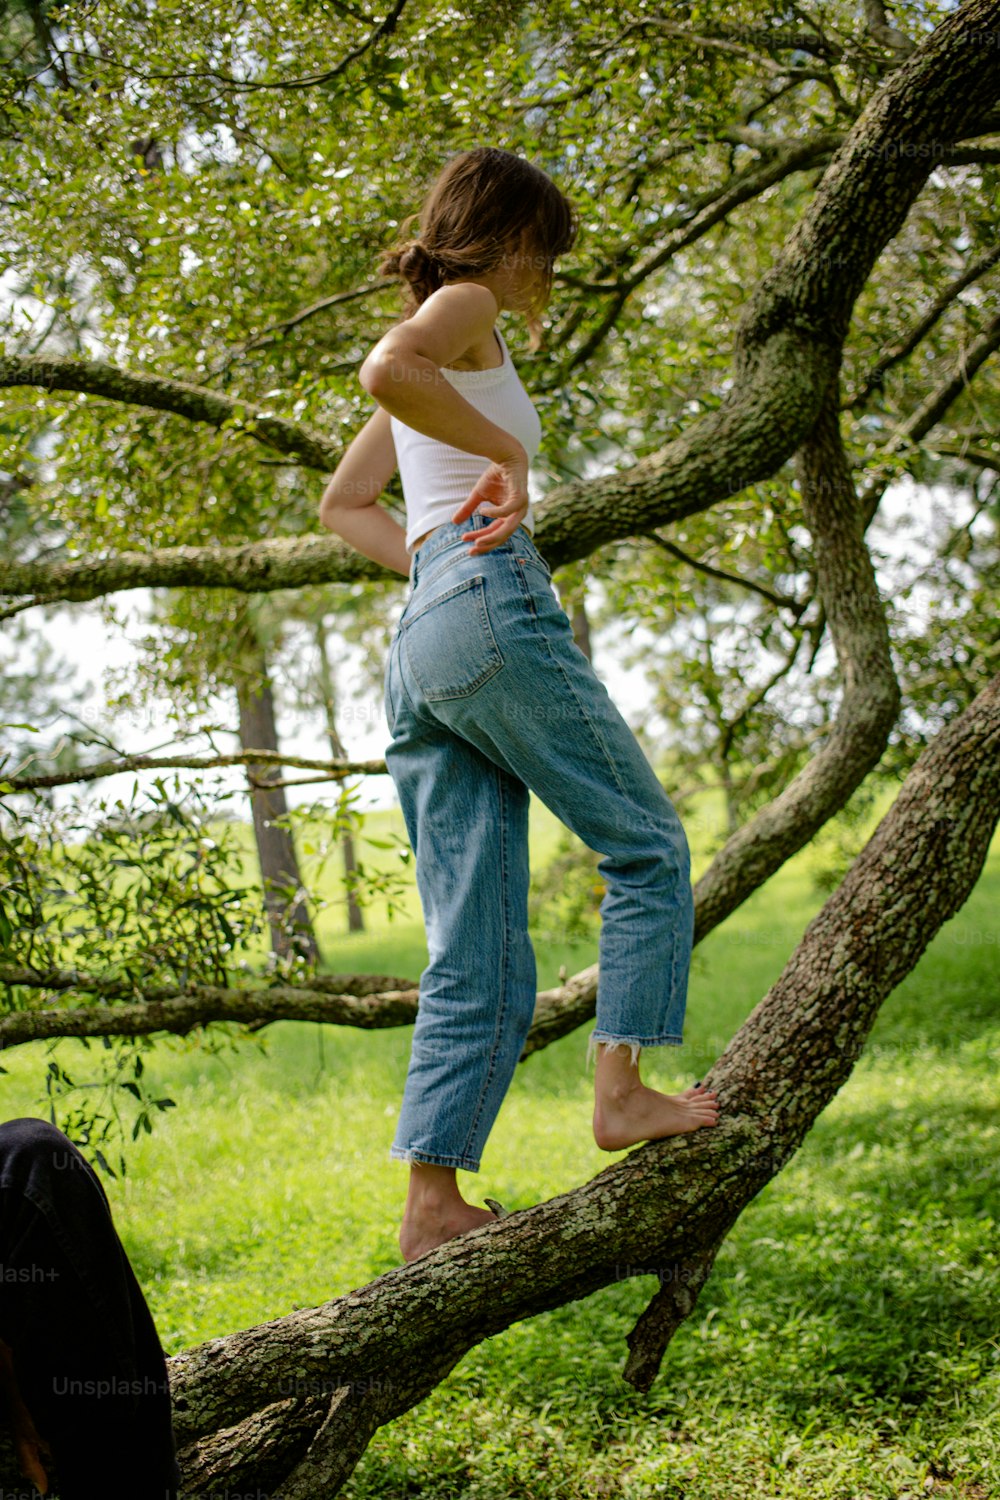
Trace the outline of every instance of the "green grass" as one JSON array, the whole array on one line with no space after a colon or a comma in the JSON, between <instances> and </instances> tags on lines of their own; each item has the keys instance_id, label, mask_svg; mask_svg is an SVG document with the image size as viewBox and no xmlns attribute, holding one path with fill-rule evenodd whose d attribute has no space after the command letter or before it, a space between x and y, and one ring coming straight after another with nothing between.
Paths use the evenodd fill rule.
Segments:
<instances>
[{"instance_id":1,"label":"green grass","mask_svg":"<svg viewBox=\"0 0 1000 1500\"><path fill-rule=\"evenodd\" d=\"M378 1434L343 1494L354 1500L640 1497L687 1500L1000 1496L1000 1390L997 1082L1000 849L997 845L966 907L942 929L916 969L885 1003L861 1061L790 1164L751 1204L725 1243L692 1316L675 1336L650 1394L641 1397L620 1380L627 1333L657 1285L652 1275L619 1281L590 1298L513 1327L470 1353L429 1400ZM396 1235L407 1169L387 1158L408 1058L409 1030L370 1033L282 1024L264 1042L208 1054L197 1041L157 1043L147 1067L178 1104L131 1152L127 1179L108 1184L116 1219L169 1352L343 1293L399 1263ZM671 1089L699 1077L777 976L823 898L810 880L829 848L818 839L695 950L684 1047L646 1053L646 1080ZM488 1194L517 1208L583 1183L612 1160L590 1140L585 1027L520 1066L476 1176L459 1174L473 1202ZM334 969L418 975L426 957L417 903L409 920L385 924L370 910L366 934L337 936L343 914L324 917L327 960ZM45 1049L36 1044L7 1054L4 1117L43 1113L36 1095ZM597 943L574 945L537 944L540 986L595 960ZM543 808L533 811L533 857L541 861L557 830ZM712 819L695 818L696 876L708 858ZM73 1072L81 1046L63 1041L58 1051ZM383 832L399 814L383 813L369 827Z\"/></svg>"}]
</instances>

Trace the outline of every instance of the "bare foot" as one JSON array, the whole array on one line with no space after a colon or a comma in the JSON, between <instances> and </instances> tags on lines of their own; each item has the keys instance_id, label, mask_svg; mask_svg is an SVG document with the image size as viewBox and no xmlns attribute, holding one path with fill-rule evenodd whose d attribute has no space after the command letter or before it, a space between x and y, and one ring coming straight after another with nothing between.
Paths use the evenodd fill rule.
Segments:
<instances>
[{"instance_id":1,"label":"bare foot","mask_svg":"<svg viewBox=\"0 0 1000 1500\"><path fill-rule=\"evenodd\" d=\"M490 1210L477 1208L465 1201L457 1189L454 1170L429 1164L411 1163L410 1187L399 1235L399 1245L405 1261L412 1261L450 1239L485 1223L497 1222L496 1217Z\"/></svg>"},{"instance_id":2,"label":"bare foot","mask_svg":"<svg viewBox=\"0 0 1000 1500\"><path fill-rule=\"evenodd\" d=\"M601 1045L598 1050L593 1121L594 1139L602 1150L613 1151L644 1141L686 1133L718 1123L719 1108L716 1093L698 1084L676 1095L666 1095L643 1084L639 1078L638 1060L633 1063L626 1049L610 1049Z\"/></svg>"}]
</instances>

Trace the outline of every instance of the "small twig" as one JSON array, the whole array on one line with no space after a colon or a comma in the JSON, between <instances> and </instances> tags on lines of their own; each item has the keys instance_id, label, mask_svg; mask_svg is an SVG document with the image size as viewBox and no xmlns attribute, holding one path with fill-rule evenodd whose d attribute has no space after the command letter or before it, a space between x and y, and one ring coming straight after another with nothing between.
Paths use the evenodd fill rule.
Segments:
<instances>
[{"instance_id":1,"label":"small twig","mask_svg":"<svg viewBox=\"0 0 1000 1500\"><path fill-rule=\"evenodd\" d=\"M789 608L797 621L808 606L808 601L800 601L792 596L779 594L756 582L728 572L706 563L687 554L675 544L667 540L653 530L638 533L648 537L673 556L695 569L717 579L732 583L757 593L779 608Z\"/></svg>"}]
</instances>

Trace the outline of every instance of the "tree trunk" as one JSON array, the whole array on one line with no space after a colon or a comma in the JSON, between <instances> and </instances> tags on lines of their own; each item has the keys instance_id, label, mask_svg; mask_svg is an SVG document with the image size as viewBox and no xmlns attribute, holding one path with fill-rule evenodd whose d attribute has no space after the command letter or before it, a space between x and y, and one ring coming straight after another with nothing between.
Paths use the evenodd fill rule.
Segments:
<instances>
[{"instance_id":1,"label":"tree trunk","mask_svg":"<svg viewBox=\"0 0 1000 1500\"><path fill-rule=\"evenodd\" d=\"M586 610L586 600L585 595L580 595L572 605L571 621L572 631L575 643L589 661L592 661L592 645L589 621Z\"/></svg>"},{"instance_id":2,"label":"tree trunk","mask_svg":"<svg viewBox=\"0 0 1000 1500\"><path fill-rule=\"evenodd\" d=\"M256 841L273 952L282 957L298 952L314 963L319 955L305 899L301 896L302 884L293 840L289 829L274 822L288 812L283 789L254 786L254 782L269 782L281 777L277 767L252 762L247 768ZM240 660L233 677L239 708L241 746L246 750L260 749L276 752L279 748L266 653L256 634L249 612L244 609Z\"/></svg>"},{"instance_id":3,"label":"tree trunk","mask_svg":"<svg viewBox=\"0 0 1000 1500\"><path fill-rule=\"evenodd\" d=\"M315 637L318 654L320 688L332 758L346 761L347 756L336 725L336 695L333 676L329 659L327 635L322 620L317 622L315 629ZM349 829L342 834L341 845L344 862L346 901L349 933L364 931L363 911L357 901L351 877L357 868L353 836Z\"/></svg>"}]
</instances>

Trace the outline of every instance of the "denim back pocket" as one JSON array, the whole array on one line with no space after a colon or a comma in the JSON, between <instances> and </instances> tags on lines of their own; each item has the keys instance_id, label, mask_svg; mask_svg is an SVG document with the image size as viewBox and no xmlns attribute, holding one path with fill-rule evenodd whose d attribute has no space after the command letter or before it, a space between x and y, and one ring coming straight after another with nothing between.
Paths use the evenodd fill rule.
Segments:
<instances>
[{"instance_id":1,"label":"denim back pocket","mask_svg":"<svg viewBox=\"0 0 1000 1500\"><path fill-rule=\"evenodd\" d=\"M504 666L503 657L495 638L487 607L484 575L478 574L463 579L417 608L402 624L402 642L410 672L427 702L468 696Z\"/></svg>"}]
</instances>

